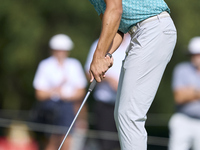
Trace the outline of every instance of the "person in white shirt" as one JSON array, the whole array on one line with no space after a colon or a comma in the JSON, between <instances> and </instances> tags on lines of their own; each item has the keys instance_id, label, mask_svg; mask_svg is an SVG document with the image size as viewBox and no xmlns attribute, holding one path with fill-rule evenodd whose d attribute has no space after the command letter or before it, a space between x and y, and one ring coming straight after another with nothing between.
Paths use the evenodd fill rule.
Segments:
<instances>
[{"instance_id":1,"label":"person in white shirt","mask_svg":"<svg viewBox=\"0 0 200 150\"><path fill-rule=\"evenodd\" d=\"M102 82L98 83L95 88L93 93L93 97L95 101L94 105L95 125L95 129L96 129L101 132L101 131L116 132L117 134L117 131L114 119L114 108L117 92L118 82L120 74L120 70L122 63L122 61L125 57L125 52L127 47L128 47L130 40L130 36L129 34L125 34L124 39L121 45L118 49L113 55L114 61L113 65L106 73L106 78L103 79ZM119 141L113 140L109 140L99 139L98 142L101 150L115 150L120 149ZM97 46L98 40L94 41L90 49L85 66L85 70L88 77L89 79L89 73L90 65L96 48Z\"/></svg>"},{"instance_id":2,"label":"person in white shirt","mask_svg":"<svg viewBox=\"0 0 200 150\"><path fill-rule=\"evenodd\" d=\"M37 121L44 123L62 126L69 127L74 117L74 109L73 102L79 101L83 99L85 95L85 89L87 85L87 80L84 73L81 63L77 59L68 57L70 51L73 47L73 43L71 39L67 35L63 34L59 34L54 36L50 40L49 45L52 51L52 56L45 59L40 62L34 78L33 84L36 93L36 97L39 102L38 112L38 116ZM49 142L47 143L46 150L56 150L61 142L65 134L65 130L62 134L52 134L49 139ZM63 149L69 150L70 145L72 139L70 134L64 144Z\"/></svg>"}]
</instances>

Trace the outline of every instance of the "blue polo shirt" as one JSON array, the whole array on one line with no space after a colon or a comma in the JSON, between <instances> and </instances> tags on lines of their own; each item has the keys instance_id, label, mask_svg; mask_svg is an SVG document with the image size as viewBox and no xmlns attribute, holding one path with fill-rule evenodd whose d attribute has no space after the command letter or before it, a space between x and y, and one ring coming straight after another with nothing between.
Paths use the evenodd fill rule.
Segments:
<instances>
[{"instance_id":1,"label":"blue polo shirt","mask_svg":"<svg viewBox=\"0 0 200 150\"><path fill-rule=\"evenodd\" d=\"M163 1L165 0L122 0L123 10L123 12L120 24L119 29L121 32L126 33L130 30L132 26L136 25L137 23L142 21L152 16L159 14L164 11L170 12L169 8L165 2ZM106 7L104 0L89 0L94 6L95 10L97 11L98 15L103 14L104 14Z\"/></svg>"},{"instance_id":2,"label":"blue polo shirt","mask_svg":"<svg viewBox=\"0 0 200 150\"><path fill-rule=\"evenodd\" d=\"M200 75L196 68L191 64L193 63L188 62L185 62L178 64L175 68L173 72L173 76L172 85L173 90L175 90L179 88L186 87L193 87L197 89L200 89ZM191 117L200 119L200 100L195 100L197 101L194 101L180 105L177 105L177 112L182 113L186 115Z\"/></svg>"}]
</instances>

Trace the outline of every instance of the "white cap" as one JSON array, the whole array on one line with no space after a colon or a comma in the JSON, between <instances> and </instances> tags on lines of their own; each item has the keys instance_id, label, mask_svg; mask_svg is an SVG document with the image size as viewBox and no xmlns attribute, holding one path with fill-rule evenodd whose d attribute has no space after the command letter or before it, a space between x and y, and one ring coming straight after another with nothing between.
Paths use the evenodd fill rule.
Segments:
<instances>
[{"instance_id":1,"label":"white cap","mask_svg":"<svg viewBox=\"0 0 200 150\"><path fill-rule=\"evenodd\" d=\"M54 50L59 50L68 51L72 50L72 49L74 45L70 37L64 34L58 34L54 36L50 39L49 44L50 48Z\"/></svg>"},{"instance_id":2,"label":"white cap","mask_svg":"<svg viewBox=\"0 0 200 150\"><path fill-rule=\"evenodd\" d=\"M188 48L190 54L200 54L200 36L196 37L195 37L191 39L189 43Z\"/></svg>"}]
</instances>

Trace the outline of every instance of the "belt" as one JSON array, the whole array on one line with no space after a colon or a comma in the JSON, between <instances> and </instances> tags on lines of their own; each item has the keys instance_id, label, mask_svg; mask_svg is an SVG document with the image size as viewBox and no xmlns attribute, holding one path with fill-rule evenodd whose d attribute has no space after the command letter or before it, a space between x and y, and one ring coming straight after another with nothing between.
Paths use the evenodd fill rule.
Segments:
<instances>
[{"instance_id":1,"label":"belt","mask_svg":"<svg viewBox=\"0 0 200 150\"><path fill-rule=\"evenodd\" d=\"M165 11L163 12L158 15L150 17L138 23L140 27L141 26L145 24L145 23L150 22L156 20L160 18L170 17L169 13ZM138 28L138 26L136 25L132 27L128 32L130 34L134 34Z\"/></svg>"}]
</instances>

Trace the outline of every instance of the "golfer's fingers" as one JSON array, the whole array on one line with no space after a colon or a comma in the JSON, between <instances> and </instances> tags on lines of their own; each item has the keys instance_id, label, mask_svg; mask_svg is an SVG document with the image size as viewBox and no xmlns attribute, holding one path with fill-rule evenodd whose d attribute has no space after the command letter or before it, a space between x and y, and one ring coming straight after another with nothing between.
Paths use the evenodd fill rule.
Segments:
<instances>
[{"instance_id":1,"label":"golfer's fingers","mask_svg":"<svg viewBox=\"0 0 200 150\"><path fill-rule=\"evenodd\" d=\"M107 75L103 74L102 77L105 78L106 76Z\"/></svg>"},{"instance_id":2,"label":"golfer's fingers","mask_svg":"<svg viewBox=\"0 0 200 150\"><path fill-rule=\"evenodd\" d=\"M106 55L106 59L108 59L109 63L110 63L108 67L108 68L112 67L113 63L113 57L109 58L111 57L108 55Z\"/></svg>"},{"instance_id":3,"label":"golfer's fingers","mask_svg":"<svg viewBox=\"0 0 200 150\"><path fill-rule=\"evenodd\" d=\"M112 56L111 61L109 68L112 67L114 60Z\"/></svg>"},{"instance_id":4,"label":"golfer's fingers","mask_svg":"<svg viewBox=\"0 0 200 150\"><path fill-rule=\"evenodd\" d=\"M91 83L94 79L94 77L91 71L89 71L90 77L90 81Z\"/></svg>"},{"instance_id":5,"label":"golfer's fingers","mask_svg":"<svg viewBox=\"0 0 200 150\"><path fill-rule=\"evenodd\" d=\"M90 81L91 83L94 79L95 78L97 82L101 82L101 81L103 78L104 77L100 74L94 74L90 69Z\"/></svg>"}]
</instances>

